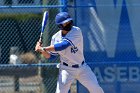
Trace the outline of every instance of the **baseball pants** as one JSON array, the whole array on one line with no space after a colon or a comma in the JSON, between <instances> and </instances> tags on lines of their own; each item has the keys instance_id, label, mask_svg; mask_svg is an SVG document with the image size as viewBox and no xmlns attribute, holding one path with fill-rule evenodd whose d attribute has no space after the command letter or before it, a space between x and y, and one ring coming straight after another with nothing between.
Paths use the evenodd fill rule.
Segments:
<instances>
[{"instance_id":1,"label":"baseball pants","mask_svg":"<svg viewBox=\"0 0 140 93\"><path fill-rule=\"evenodd\" d=\"M72 83L75 79L77 80L88 89L89 93L104 93L102 89L99 85L95 75L92 71L90 67L85 63L83 65L78 68L74 68L67 66L65 66L61 64L59 70L60 68L59 75L59 76L57 84L56 93L68 93L69 90Z\"/></svg>"}]
</instances>

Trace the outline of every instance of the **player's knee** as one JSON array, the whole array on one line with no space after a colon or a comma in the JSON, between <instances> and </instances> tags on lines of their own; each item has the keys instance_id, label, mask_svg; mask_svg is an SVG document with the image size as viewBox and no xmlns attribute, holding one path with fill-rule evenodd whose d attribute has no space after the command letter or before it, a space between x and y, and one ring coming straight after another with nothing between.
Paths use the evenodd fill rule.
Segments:
<instances>
[{"instance_id":1,"label":"player's knee","mask_svg":"<svg viewBox=\"0 0 140 93\"><path fill-rule=\"evenodd\" d=\"M68 90L62 89L58 90L54 93L68 93Z\"/></svg>"},{"instance_id":2,"label":"player's knee","mask_svg":"<svg viewBox=\"0 0 140 93\"><path fill-rule=\"evenodd\" d=\"M69 89L68 87L61 86L57 87L57 88L55 93L68 93Z\"/></svg>"}]
</instances>

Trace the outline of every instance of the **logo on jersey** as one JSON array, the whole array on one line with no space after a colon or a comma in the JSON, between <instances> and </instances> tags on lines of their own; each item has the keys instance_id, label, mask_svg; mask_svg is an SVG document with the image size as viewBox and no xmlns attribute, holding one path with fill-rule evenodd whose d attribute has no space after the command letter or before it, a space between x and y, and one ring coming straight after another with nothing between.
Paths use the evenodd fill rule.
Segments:
<instances>
[{"instance_id":1,"label":"logo on jersey","mask_svg":"<svg viewBox=\"0 0 140 93\"><path fill-rule=\"evenodd\" d=\"M74 54L78 51L78 49L72 42L72 41L67 38L63 38L63 40L65 40L70 43L72 47L71 48L71 53L75 53Z\"/></svg>"},{"instance_id":2,"label":"logo on jersey","mask_svg":"<svg viewBox=\"0 0 140 93\"><path fill-rule=\"evenodd\" d=\"M74 54L78 51L78 48L76 47L72 47L71 49L71 53L75 53Z\"/></svg>"}]
</instances>

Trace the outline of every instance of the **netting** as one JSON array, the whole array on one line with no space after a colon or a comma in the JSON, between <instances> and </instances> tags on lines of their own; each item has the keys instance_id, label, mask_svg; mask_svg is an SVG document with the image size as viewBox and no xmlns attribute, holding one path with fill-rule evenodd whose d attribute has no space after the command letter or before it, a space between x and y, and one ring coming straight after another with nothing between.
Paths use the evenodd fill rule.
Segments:
<instances>
[{"instance_id":1,"label":"netting","mask_svg":"<svg viewBox=\"0 0 140 93\"><path fill-rule=\"evenodd\" d=\"M80 27L82 31L84 39L84 50L86 62L89 63L92 69L96 74L100 84L107 93L111 92L112 93L139 93L139 81L140 75L139 75L140 45L139 41L140 39L140 31L139 33L140 25L139 15L140 5L140 1L114 0L104 1L106 0L82 0L84 1L78 0L1 0L0 3L0 93L55 93L58 71L56 67L57 63L59 63L59 57L55 60L51 61L47 60L38 53L34 51L35 45L39 38L41 29L41 24L44 11L48 11L49 15L48 22L43 35L43 46L49 46L52 35L58 31L58 28L55 24L55 15L60 11L68 11L74 20L74 24ZM75 93L77 91L81 93L87 93L83 87L78 83L76 87L75 82L71 91L71 93Z\"/></svg>"}]
</instances>

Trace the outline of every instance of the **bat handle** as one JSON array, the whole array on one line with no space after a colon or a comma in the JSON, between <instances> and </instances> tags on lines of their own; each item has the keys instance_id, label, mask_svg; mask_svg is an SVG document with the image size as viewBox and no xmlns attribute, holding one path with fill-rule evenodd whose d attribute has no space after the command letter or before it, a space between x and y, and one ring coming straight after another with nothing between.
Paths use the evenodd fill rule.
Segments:
<instances>
[{"instance_id":1,"label":"bat handle","mask_svg":"<svg viewBox=\"0 0 140 93\"><path fill-rule=\"evenodd\" d=\"M40 37L39 42L40 43L42 44L42 39Z\"/></svg>"},{"instance_id":2,"label":"bat handle","mask_svg":"<svg viewBox=\"0 0 140 93\"><path fill-rule=\"evenodd\" d=\"M40 36L39 41L41 45L42 43L43 33L41 33Z\"/></svg>"}]
</instances>

